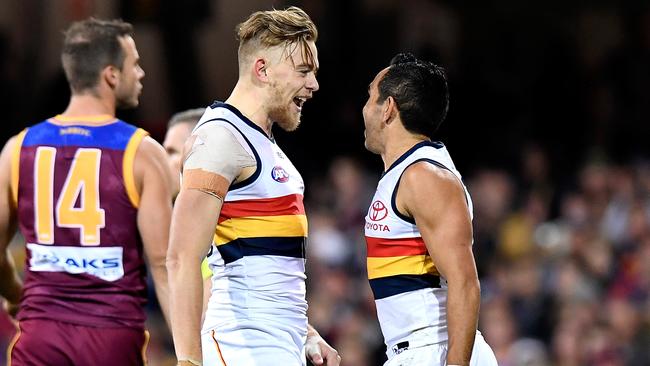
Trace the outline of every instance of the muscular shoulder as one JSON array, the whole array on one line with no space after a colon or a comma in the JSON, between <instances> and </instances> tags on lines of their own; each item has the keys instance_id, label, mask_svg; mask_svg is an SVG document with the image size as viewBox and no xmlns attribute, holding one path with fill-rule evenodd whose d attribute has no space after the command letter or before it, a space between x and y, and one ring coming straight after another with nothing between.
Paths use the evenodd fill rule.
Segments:
<instances>
[{"instance_id":1,"label":"muscular shoulder","mask_svg":"<svg viewBox=\"0 0 650 366\"><path fill-rule=\"evenodd\" d=\"M13 150L15 144L18 137L18 135L14 135L6 142L2 150L2 156L9 155L11 155L11 153Z\"/></svg>"},{"instance_id":2,"label":"muscular shoulder","mask_svg":"<svg viewBox=\"0 0 650 366\"><path fill-rule=\"evenodd\" d=\"M2 172L2 181L5 181L4 177L8 181L9 177L9 173L11 169L11 160L14 149L18 135L15 135L8 140L5 144L2 150L0 157L0 169Z\"/></svg>"},{"instance_id":3,"label":"muscular shoulder","mask_svg":"<svg viewBox=\"0 0 650 366\"><path fill-rule=\"evenodd\" d=\"M145 136L138 147L134 163L134 168L135 181L138 191L141 192L145 175L150 175L155 177L170 185L171 173L166 167L166 153L163 147L159 143L149 136Z\"/></svg>"},{"instance_id":4,"label":"muscular shoulder","mask_svg":"<svg viewBox=\"0 0 650 366\"><path fill-rule=\"evenodd\" d=\"M456 192L463 192L459 179L449 170L427 162L422 161L409 166L404 172L400 183L400 187L404 187L414 192L419 193L431 192L435 195L440 195L444 196Z\"/></svg>"},{"instance_id":5,"label":"muscular shoulder","mask_svg":"<svg viewBox=\"0 0 650 366\"><path fill-rule=\"evenodd\" d=\"M399 190L399 205L407 212L411 215L419 211L427 211L432 212L436 208L440 208L447 207L452 204L465 204L465 197L463 188L458 178L450 171L446 169L427 162L418 162L408 167L404 172L400 181Z\"/></svg>"},{"instance_id":6,"label":"muscular shoulder","mask_svg":"<svg viewBox=\"0 0 650 366\"><path fill-rule=\"evenodd\" d=\"M145 163L152 163L156 161L160 162L166 160L166 153L163 147L159 143L149 136L145 136L137 149L136 160L141 160Z\"/></svg>"}]
</instances>

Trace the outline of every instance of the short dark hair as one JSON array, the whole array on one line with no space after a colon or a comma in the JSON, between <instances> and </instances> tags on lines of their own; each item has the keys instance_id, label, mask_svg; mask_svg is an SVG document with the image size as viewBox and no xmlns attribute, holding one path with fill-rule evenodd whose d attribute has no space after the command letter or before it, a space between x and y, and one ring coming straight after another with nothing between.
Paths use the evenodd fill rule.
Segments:
<instances>
[{"instance_id":1,"label":"short dark hair","mask_svg":"<svg viewBox=\"0 0 650 366\"><path fill-rule=\"evenodd\" d=\"M379 102L384 102L390 95L395 100L403 125L408 131L431 137L446 117L449 106L449 95L446 72L443 68L433 63L420 60L409 53L401 53L392 58L388 71L378 83L379 97Z\"/></svg>"},{"instance_id":2,"label":"short dark hair","mask_svg":"<svg viewBox=\"0 0 650 366\"><path fill-rule=\"evenodd\" d=\"M192 124L192 126L195 126L203 115L206 108L194 108L196 109L191 109L179 112L174 114L170 119L167 127L168 129L176 125L181 123L185 123Z\"/></svg>"},{"instance_id":3,"label":"short dark hair","mask_svg":"<svg viewBox=\"0 0 650 366\"><path fill-rule=\"evenodd\" d=\"M102 20L94 18L84 20L73 23L64 33L65 38L61 58L65 74L73 93L78 93L96 87L101 70L107 66L112 65L121 70L125 56L119 37L133 36L133 28L131 24L118 20Z\"/></svg>"}]
</instances>

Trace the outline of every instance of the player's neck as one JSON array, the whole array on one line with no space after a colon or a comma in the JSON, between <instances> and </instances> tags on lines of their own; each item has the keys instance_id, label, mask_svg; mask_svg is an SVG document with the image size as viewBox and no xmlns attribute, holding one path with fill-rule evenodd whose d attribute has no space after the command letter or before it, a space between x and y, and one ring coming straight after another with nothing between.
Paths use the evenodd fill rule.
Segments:
<instances>
[{"instance_id":1,"label":"player's neck","mask_svg":"<svg viewBox=\"0 0 650 366\"><path fill-rule=\"evenodd\" d=\"M64 112L57 116L57 121L63 124L67 122L80 121L87 121L88 124L102 124L109 120L114 119L115 111L115 102L112 100L108 100L88 93L89 94L73 94L67 107Z\"/></svg>"},{"instance_id":2,"label":"player's neck","mask_svg":"<svg viewBox=\"0 0 650 366\"><path fill-rule=\"evenodd\" d=\"M421 142L429 139L424 136L408 133L396 135L387 137L384 152L381 154L385 170L389 169L394 162L415 145Z\"/></svg>"},{"instance_id":3,"label":"player's neck","mask_svg":"<svg viewBox=\"0 0 650 366\"><path fill-rule=\"evenodd\" d=\"M255 88L248 87L243 84L244 83L238 82L231 94L225 102L226 103L236 108L245 116L258 126L269 136L271 136L272 123L264 106L265 97L257 94Z\"/></svg>"}]
</instances>

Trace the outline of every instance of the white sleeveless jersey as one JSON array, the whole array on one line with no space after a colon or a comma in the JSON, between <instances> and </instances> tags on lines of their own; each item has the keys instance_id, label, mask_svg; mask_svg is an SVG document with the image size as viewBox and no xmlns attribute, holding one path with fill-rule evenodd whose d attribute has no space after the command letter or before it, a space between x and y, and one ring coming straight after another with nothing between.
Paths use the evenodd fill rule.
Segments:
<instances>
[{"instance_id":1,"label":"white sleeveless jersey","mask_svg":"<svg viewBox=\"0 0 650 366\"><path fill-rule=\"evenodd\" d=\"M196 128L206 123L218 123L231 131L241 144L258 161L254 175L242 182L231 185L224 199L212 245L207 260L212 273L212 291L205 317L203 332L227 323L255 320L266 321L278 321L296 328L299 333L306 333L305 260L305 243L307 235L307 223L303 203L304 182L298 171L273 140L235 108L223 103L215 102L205 113Z\"/></svg>"},{"instance_id":2,"label":"white sleeveless jersey","mask_svg":"<svg viewBox=\"0 0 650 366\"><path fill-rule=\"evenodd\" d=\"M398 185L404 170L416 162L425 161L450 171L462 182L461 176L455 167L443 143L424 141L414 146L400 157L382 176L366 217L365 233L367 246L367 259L368 277L375 299L379 321L386 345L390 348L398 343L422 334L433 343L447 340L446 310L447 294L446 282L439 274L429 254L419 231L413 219L402 215L396 210L395 199ZM472 203L466 188L466 196L471 215Z\"/></svg>"}]
</instances>

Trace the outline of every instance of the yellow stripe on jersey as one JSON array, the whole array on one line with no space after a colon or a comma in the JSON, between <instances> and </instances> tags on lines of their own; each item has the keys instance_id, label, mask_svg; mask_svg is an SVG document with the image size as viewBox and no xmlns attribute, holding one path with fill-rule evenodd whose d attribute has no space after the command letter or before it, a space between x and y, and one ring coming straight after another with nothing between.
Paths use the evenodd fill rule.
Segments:
<instances>
[{"instance_id":1,"label":"yellow stripe on jersey","mask_svg":"<svg viewBox=\"0 0 650 366\"><path fill-rule=\"evenodd\" d=\"M123 175L125 187L129 198L133 206L137 208L139 204L140 197L135 184L134 173L134 162L137 149L142 139L148 135L148 134L145 130L138 128L129 141L123 155Z\"/></svg>"},{"instance_id":2,"label":"yellow stripe on jersey","mask_svg":"<svg viewBox=\"0 0 650 366\"><path fill-rule=\"evenodd\" d=\"M220 245L226 244L238 238L273 237L306 237L308 230L306 215L282 215L280 216L253 216L228 219L218 224L214 238L215 244Z\"/></svg>"},{"instance_id":3,"label":"yellow stripe on jersey","mask_svg":"<svg viewBox=\"0 0 650 366\"><path fill-rule=\"evenodd\" d=\"M417 275L428 274L439 275L430 257L426 255L416 255L414 256L378 257L368 257L367 260L368 278L372 279L391 276L402 275Z\"/></svg>"},{"instance_id":4,"label":"yellow stripe on jersey","mask_svg":"<svg viewBox=\"0 0 650 366\"><path fill-rule=\"evenodd\" d=\"M11 162L11 180L10 185L13 201L14 207L17 207L18 191L19 176L20 160L20 156L22 144L28 129L25 129L16 136L13 147Z\"/></svg>"},{"instance_id":5,"label":"yellow stripe on jersey","mask_svg":"<svg viewBox=\"0 0 650 366\"><path fill-rule=\"evenodd\" d=\"M55 119L62 122L107 122L112 121L116 119L113 115L108 114L92 115L65 116L58 113L54 118Z\"/></svg>"}]
</instances>

